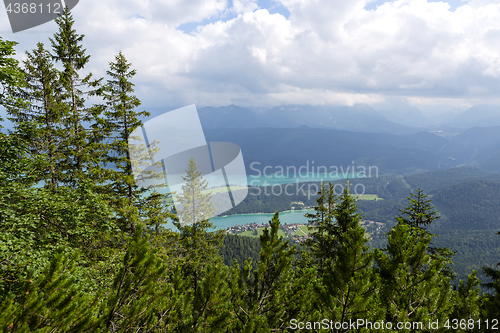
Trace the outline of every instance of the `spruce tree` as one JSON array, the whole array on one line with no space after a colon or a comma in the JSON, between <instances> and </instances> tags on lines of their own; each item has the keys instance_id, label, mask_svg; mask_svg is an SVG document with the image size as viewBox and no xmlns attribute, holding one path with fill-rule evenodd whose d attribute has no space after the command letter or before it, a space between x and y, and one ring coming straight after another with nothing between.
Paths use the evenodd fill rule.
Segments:
<instances>
[{"instance_id":1,"label":"spruce tree","mask_svg":"<svg viewBox=\"0 0 500 333\"><path fill-rule=\"evenodd\" d=\"M228 307L227 303L229 299L226 282L228 272L218 252L223 244L224 231L210 231L214 226L209 219L213 214L213 205L209 200L210 196L201 192L206 189L206 180L204 180L193 159L191 159L187 169L187 176L183 178L185 182L180 200L184 206L180 215L184 216L184 220L174 219L173 223L179 229L179 236L176 248L172 255L176 257L176 264L180 267L183 278L188 282L189 292L195 297L190 305L191 316L187 317L180 331L193 332L203 332L204 330L223 331L224 324L228 318Z\"/></svg>"},{"instance_id":2,"label":"spruce tree","mask_svg":"<svg viewBox=\"0 0 500 333\"><path fill-rule=\"evenodd\" d=\"M424 194L422 189L418 188L413 192L410 193L410 197L407 197L408 203L406 209L400 210L400 214L395 219L400 223L406 224L412 227L420 228L425 229L434 221L439 218L439 213L431 203L431 199L427 199L427 195Z\"/></svg>"},{"instance_id":3,"label":"spruce tree","mask_svg":"<svg viewBox=\"0 0 500 333\"><path fill-rule=\"evenodd\" d=\"M321 316L337 322L345 322L361 320L374 322L384 318L379 303L378 290L379 278L373 271L373 253L366 244L365 229L360 225L361 215L357 211L355 198L351 195L348 182L333 209L333 215L336 221L337 231L335 241L336 247L334 256L326 259L325 265L326 269L318 284L315 285L318 301L316 307ZM345 332L352 331L348 328L342 328L337 332Z\"/></svg>"},{"instance_id":4,"label":"spruce tree","mask_svg":"<svg viewBox=\"0 0 500 333\"><path fill-rule=\"evenodd\" d=\"M420 188L419 188L409 194L411 195L407 199L408 203L406 209L400 210L400 214L396 218L399 224L404 224L412 227L411 232L427 234L433 238L437 235L431 234L426 230L435 220L439 219L439 213L428 198ZM434 247L431 242L427 249L432 258L435 258L440 260L444 259L446 263L451 264L453 255L455 254L451 249L442 247ZM444 265L442 269L445 274L453 279L455 275L449 265Z\"/></svg>"},{"instance_id":5,"label":"spruce tree","mask_svg":"<svg viewBox=\"0 0 500 333\"><path fill-rule=\"evenodd\" d=\"M50 39L53 51L52 59L62 64L63 68L60 74L61 82L63 86L63 95L66 106L63 115L63 121L68 135L67 140L64 144L65 149L64 154L67 158L63 167L66 176L65 183L74 186L82 179L89 178L99 182L104 182L102 171L100 167L100 158L107 153L101 144L103 133L98 125L102 108L98 105L90 107L85 106L85 98L99 93L101 79L94 80L91 72L83 78L79 77L81 72L89 62L90 58L81 44L84 38L84 34L78 34L74 28L74 20L67 6L55 21L59 28L57 33Z\"/></svg>"},{"instance_id":6,"label":"spruce tree","mask_svg":"<svg viewBox=\"0 0 500 333\"><path fill-rule=\"evenodd\" d=\"M215 209L213 202L211 200L211 193L206 193L207 189L208 183L202 176L202 172L198 170L197 165L192 157L189 161L186 171L186 176L181 176L185 183L182 187L182 192L177 200L182 206L182 210L178 213L180 221L183 225L188 225L192 224L196 226L199 223L208 220L213 216Z\"/></svg>"},{"instance_id":7,"label":"spruce tree","mask_svg":"<svg viewBox=\"0 0 500 333\"><path fill-rule=\"evenodd\" d=\"M21 95L20 97L19 90L26 85L24 75L19 66L19 62L13 57L15 54L14 46L18 44L17 42L4 40L0 36L0 106L4 106L15 105L19 103L25 103ZM2 121L1 116L0 121ZM1 123L0 128L2 128Z\"/></svg>"},{"instance_id":8,"label":"spruce tree","mask_svg":"<svg viewBox=\"0 0 500 333\"><path fill-rule=\"evenodd\" d=\"M296 276L292 264L296 251L295 246L290 247L288 241L278 234L280 227L279 214L277 211L270 222L270 228L266 227L260 237L261 249L256 271L252 269L252 262L250 258L246 261L245 266L241 272L237 262L233 265L231 282L233 311L235 319L231 332L253 332L286 331L292 319L308 315L309 308L306 300L310 295L315 276L312 269L306 269L300 272L307 273L301 276Z\"/></svg>"},{"instance_id":9,"label":"spruce tree","mask_svg":"<svg viewBox=\"0 0 500 333\"><path fill-rule=\"evenodd\" d=\"M0 198L0 217L2 228L0 235L0 290L15 290L21 278L26 276L28 270L32 269L34 273L39 273L56 253L70 254L81 253L80 264L85 265L89 268L102 259L103 250L110 235L116 232L111 220L111 212L102 195L92 192L85 183L77 189L61 188L55 192L50 189L33 187L38 181L45 165L45 156L32 154L30 150L31 141L30 134L35 136L37 132L33 128L33 124L25 123L18 130L0 139Z\"/></svg>"},{"instance_id":10,"label":"spruce tree","mask_svg":"<svg viewBox=\"0 0 500 333\"><path fill-rule=\"evenodd\" d=\"M103 139L107 153L102 160L103 166L106 170L107 178L111 181L107 187L113 199L113 204L118 214L118 224L125 230L132 230L139 219L139 208L145 204L162 201L158 194L146 201L141 201L145 189L139 188L135 183L132 161L131 150L135 158L138 154L137 147L130 147L129 140L132 132L143 124L140 118L150 116L148 112L134 110L142 103L134 94L134 85L130 80L136 75L136 71L131 69L131 64L127 62L125 57L121 51L115 58L115 62L109 62L110 69L106 72L110 77L101 93L106 103L106 108L103 114L103 119L100 125L104 134ZM156 214L160 206L156 203L154 212L146 210L145 214L152 218L152 214ZM142 150L148 150L144 146Z\"/></svg>"},{"instance_id":11,"label":"spruce tree","mask_svg":"<svg viewBox=\"0 0 500 333\"><path fill-rule=\"evenodd\" d=\"M325 261L329 258L334 258L336 249L339 242L340 229L334 216L334 211L337 197L334 192L334 187L331 182L327 187L322 181L316 200L318 204L313 207L316 213L306 213L305 216L308 220L310 233L309 234L310 238L306 240L305 244L312 257L311 259L315 266L317 266L320 273L325 269ZM306 256L304 252L303 257Z\"/></svg>"},{"instance_id":12,"label":"spruce tree","mask_svg":"<svg viewBox=\"0 0 500 333\"><path fill-rule=\"evenodd\" d=\"M431 256L427 251L433 235L422 229L400 222L396 227L392 228L388 235L388 244L385 250L376 250L376 261L379 273L382 279L381 297L386 313L386 320L393 322L402 322L423 323L423 328L408 330L414 332L429 331L428 323L437 320L443 324L452 310L451 298L452 294L450 279L443 271L448 263L448 258L441 256Z\"/></svg>"},{"instance_id":13,"label":"spruce tree","mask_svg":"<svg viewBox=\"0 0 500 333\"><path fill-rule=\"evenodd\" d=\"M150 116L150 112L142 111L138 112L135 109L141 105L141 101L134 95L134 84L130 81L136 74L136 70L132 70L131 65L124 56L122 52L115 56L115 62L109 62L110 69L106 73L112 78L107 80L107 84L103 90L103 97L107 105L107 110L104 112L106 125L111 135L109 144L111 156L109 162L113 163L120 172L119 178L114 180L115 186L123 186L115 190L123 197L127 197L131 203L134 198L134 186L131 159L128 144L129 137L134 130L142 125L141 117L146 117Z\"/></svg>"},{"instance_id":14,"label":"spruce tree","mask_svg":"<svg viewBox=\"0 0 500 333\"><path fill-rule=\"evenodd\" d=\"M26 97L29 103L22 105L17 105L8 107L10 118L14 123L16 128L21 128L23 123L29 123L35 126L36 130L36 134L31 136L30 147L33 154L46 156L46 165L42 174L45 185L53 189L57 187L61 179L61 175L59 171L58 164L62 157L60 156L61 142L66 135L64 130L61 126L62 117L61 92L62 87L59 81L58 71L54 68L50 54L44 47L43 43L38 43L37 48L30 52L26 52L27 59L24 62L24 69L26 80L26 86L23 90Z\"/></svg>"}]
</instances>

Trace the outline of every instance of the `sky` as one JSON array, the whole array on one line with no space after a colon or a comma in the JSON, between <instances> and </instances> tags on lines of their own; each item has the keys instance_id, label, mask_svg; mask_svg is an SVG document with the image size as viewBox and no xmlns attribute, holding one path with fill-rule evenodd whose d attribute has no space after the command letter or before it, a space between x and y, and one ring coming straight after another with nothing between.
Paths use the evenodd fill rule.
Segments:
<instances>
[{"instance_id":1,"label":"sky","mask_svg":"<svg viewBox=\"0 0 500 333\"><path fill-rule=\"evenodd\" d=\"M134 81L137 95L145 107L157 108L188 105L207 106L237 105L266 107L284 104L351 105L358 103L380 103L387 99L402 99L414 105L433 105L448 104L463 108L476 104L500 104L500 2L496 0L455 0L441 1L419 0L168 0L81 0L72 11L77 32L85 35L83 45L92 57L86 69L98 77L105 77L109 61L121 50L137 71ZM50 47L49 38L58 30L54 21L19 33L12 33L6 12L0 10L0 34L4 39L17 41L18 60L25 59L24 51L33 49L39 40Z\"/></svg>"}]
</instances>

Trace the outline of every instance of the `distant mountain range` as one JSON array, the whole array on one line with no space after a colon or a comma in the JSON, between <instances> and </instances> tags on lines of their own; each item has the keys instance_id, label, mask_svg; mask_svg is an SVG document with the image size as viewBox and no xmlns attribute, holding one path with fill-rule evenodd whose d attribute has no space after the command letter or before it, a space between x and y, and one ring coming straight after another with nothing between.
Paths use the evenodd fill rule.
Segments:
<instances>
[{"instance_id":1,"label":"distant mountain range","mask_svg":"<svg viewBox=\"0 0 500 333\"><path fill-rule=\"evenodd\" d=\"M433 107L421 107L426 110L425 114L416 107L400 101L392 101L372 105L358 104L351 106L330 106L290 105L276 106L264 112L260 108L258 113L246 108L233 105L218 107L204 107L199 109L200 118L204 128L239 128L243 129L267 127L280 128L296 128L302 126L306 126L314 128L326 128L359 132L399 134L413 134L422 131L432 131L446 135L453 135L473 127L480 126L484 127L495 126L500 126L500 106L486 105L477 105L463 111L457 108L447 105Z\"/></svg>"},{"instance_id":2,"label":"distant mountain range","mask_svg":"<svg viewBox=\"0 0 500 333\"><path fill-rule=\"evenodd\" d=\"M377 166L381 174L406 174L419 171L436 170L467 165L500 173L500 127L481 128L475 127L455 136L446 138L428 132L400 135L381 133L365 133L326 129L302 127L300 128L267 128L245 129L211 129L205 130L207 141L225 141L237 143L242 149L248 173L258 173L255 168L269 166L303 166L308 161L318 166L341 166L346 167L352 165ZM250 165L254 162L259 162L251 169Z\"/></svg>"},{"instance_id":3,"label":"distant mountain range","mask_svg":"<svg viewBox=\"0 0 500 333\"><path fill-rule=\"evenodd\" d=\"M353 106L326 106L294 105L276 106L262 113L256 113L246 108L233 105L221 107L205 107L198 110L203 127L208 129L221 128L260 128L264 127L285 128L294 128L302 126L345 130L362 132L405 134L418 132L417 129L392 122L368 105L357 104Z\"/></svg>"},{"instance_id":4,"label":"distant mountain range","mask_svg":"<svg viewBox=\"0 0 500 333\"><path fill-rule=\"evenodd\" d=\"M371 106L359 104L351 106L327 106L293 105L276 106L266 111L261 108L250 109L233 105L221 107L202 107L198 111L208 141L225 141L237 143L243 151L248 171L250 162L257 161L264 166L288 165L301 166L307 161L315 161L316 165L333 166L345 166L353 164L378 167L381 173L405 174L419 171L436 170L465 165L473 166L492 171L500 171L500 106L484 105L476 105L462 112L458 109L450 106L442 106L442 111L427 108L424 113L415 107L396 100ZM433 124L424 114L428 115L434 112L446 118L440 125ZM169 111L172 109L157 109L152 112L151 118ZM10 123L4 121L3 125L8 128Z\"/></svg>"},{"instance_id":5,"label":"distant mountain range","mask_svg":"<svg viewBox=\"0 0 500 333\"><path fill-rule=\"evenodd\" d=\"M324 128L358 132L398 134L413 134L423 131L428 131L443 136L455 135L473 127L483 127L500 126L500 106L490 105L476 105L464 110L448 105L422 105L417 107L396 99L389 99L388 101L371 105L363 104L356 104L352 106L283 105L270 108L258 107L243 107L234 105L215 107L209 106L198 108L201 122L205 129L227 128L244 129L269 127L276 128L295 128L303 126L314 128ZM162 108L148 108L152 118L177 108L178 107L164 107ZM5 110L0 107L0 115L4 117L3 127L12 128L12 124L6 120Z\"/></svg>"}]
</instances>

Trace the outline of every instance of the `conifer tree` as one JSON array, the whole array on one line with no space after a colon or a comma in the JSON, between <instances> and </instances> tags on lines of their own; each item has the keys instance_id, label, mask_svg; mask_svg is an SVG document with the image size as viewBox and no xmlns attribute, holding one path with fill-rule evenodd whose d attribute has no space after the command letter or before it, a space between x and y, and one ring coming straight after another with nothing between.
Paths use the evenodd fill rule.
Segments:
<instances>
[{"instance_id":1,"label":"conifer tree","mask_svg":"<svg viewBox=\"0 0 500 333\"><path fill-rule=\"evenodd\" d=\"M26 80L26 86L24 90L24 94L29 102L23 105L17 105L8 107L8 111L17 129L24 123L29 123L35 126L36 130L36 134L31 136L30 146L34 154L46 156L46 167L42 174L45 184L54 190L60 181L61 176L58 169L58 162L61 158L60 153L60 142L65 135L64 131L61 127L61 106L61 88L58 72L53 65L50 53L44 47L43 43L38 43L37 48L30 52L26 52L27 59L24 62L24 69Z\"/></svg>"},{"instance_id":2,"label":"conifer tree","mask_svg":"<svg viewBox=\"0 0 500 333\"><path fill-rule=\"evenodd\" d=\"M17 42L4 40L0 36L0 106L6 106L15 105L19 103L24 103L22 96L19 96L19 89L25 85L25 80L24 75L19 66L19 62L13 57L15 54L14 46L18 44ZM0 121L2 121L1 116ZM0 128L2 128L1 123Z\"/></svg>"},{"instance_id":3,"label":"conifer tree","mask_svg":"<svg viewBox=\"0 0 500 333\"><path fill-rule=\"evenodd\" d=\"M180 221L183 225L193 224L195 226L201 222L209 219L213 216L215 209L213 202L211 200L211 193L206 193L208 183L202 176L202 172L198 170L197 165L192 157L189 161L186 171L186 175L181 178L186 182L182 187L182 193L179 197L178 201L182 206L182 210L178 213Z\"/></svg>"},{"instance_id":4,"label":"conifer tree","mask_svg":"<svg viewBox=\"0 0 500 333\"><path fill-rule=\"evenodd\" d=\"M188 313L183 312L184 302L190 302L189 296L184 299L187 285L174 271L175 289L169 281L167 273L167 265L160 260L151 247L147 238L143 236L143 227L139 225L136 229L133 237L129 240L122 264L115 276L111 290L106 299L106 303L103 311L102 324L106 331L113 332L161 331L165 327L176 327ZM173 329L167 331L175 333Z\"/></svg>"},{"instance_id":5,"label":"conifer tree","mask_svg":"<svg viewBox=\"0 0 500 333\"><path fill-rule=\"evenodd\" d=\"M23 279L21 287L17 294L10 293L0 301L0 330L12 332L73 332L96 331L99 323L96 315L99 307L98 296L85 292L76 282L75 273L77 258L69 260L61 255L57 255L43 273L35 276L32 270L27 277Z\"/></svg>"},{"instance_id":6,"label":"conifer tree","mask_svg":"<svg viewBox=\"0 0 500 333\"><path fill-rule=\"evenodd\" d=\"M324 263L329 258L334 258L336 249L339 242L340 231L334 216L334 209L337 197L334 192L334 187L331 183L327 186L322 182L316 201L317 205L313 207L316 213L306 213L304 217L308 218L310 232L309 233L310 238L305 243L312 256L312 262L317 266L320 273L325 269Z\"/></svg>"},{"instance_id":7,"label":"conifer tree","mask_svg":"<svg viewBox=\"0 0 500 333\"><path fill-rule=\"evenodd\" d=\"M310 295L311 287L314 282L313 270L307 270L307 274L296 278L292 265L296 246L290 247L288 242L278 235L280 224L278 211L276 212L270 222L270 228L265 228L260 238L261 247L260 258L257 264L257 269L252 271L252 263L250 258L246 261L244 269L241 271L236 261L232 269L231 287L233 291L233 309L236 322L233 324L232 332L254 332L285 331L289 326L291 319L306 315L309 309L307 306L308 302L304 302Z\"/></svg>"},{"instance_id":8,"label":"conifer tree","mask_svg":"<svg viewBox=\"0 0 500 333\"><path fill-rule=\"evenodd\" d=\"M77 253L83 254L79 262L89 268L97 261L102 260L103 240L116 231L111 221L111 213L102 195L93 193L85 183L77 189L61 188L55 192L49 189L33 187L40 180L40 175L45 165L45 156L33 154L29 148L32 140L28 135L36 133L31 123L24 123L19 129L22 133L14 132L0 139L0 209L0 217L2 228L0 235L0 293L4 290L16 290L21 277L25 277L29 268L38 274L56 253L70 254Z\"/></svg>"},{"instance_id":9,"label":"conifer tree","mask_svg":"<svg viewBox=\"0 0 500 333\"><path fill-rule=\"evenodd\" d=\"M335 243L337 247L334 256L326 259L326 269L319 283L315 287L319 302L316 306L319 313L325 318L329 318L338 322L344 322L362 320L374 322L381 319L383 314L379 306L378 289L379 279L373 270L373 254L366 245L365 230L360 224L361 216L357 211L355 198L351 195L348 182L333 209L333 215L337 224ZM338 332L349 332L349 328L341 328Z\"/></svg>"},{"instance_id":10,"label":"conifer tree","mask_svg":"<svg viewBox=\"0 0 500 333\"><path fill-rule=\"evenodd\" d=\"M68 131L68 139L63 145L66 149L64 153L67 159L63 167L66 175L65 183L75 186L81 179L88 178L104 182L99 160L106 152L101 144L102 132L98 125L102 107L98 106L86 107L84 97L98 94L101 79L94 80L91 72L83 78L79 77L81 72L89 62L90 58L81 44L84 38L84 34L78 34L74 28L74 20L67 6L55 21L59 28L58 32L50 39L53 51L52 59L62 64L63 68L60 75L66 107L63 113L63 120L65 127ZM85 127L85 122L90 124Z\"/></svg>"},{"instance_id":11,"label":"conifer tree","mask_svg":"<svg viewBox=\"0 0 500 333\"><path fill-rule=\"evenodd\" d=\"M449 316L450 319L458 319L467 321L468 324L470 320L476 322L481 319L481 298L480 281L477 277L477 271L475 270L470 274L469 274L466 282L460 280L458 286L454 286L454 290L452 302L453 304L453 310ZM475 329L465 329L459 327L455 332L480 332L478 325L474 325Z\"/></svg>"},{"instance_id":12,"label":"conifer tree","mask_svg":"<svg viewBox=\"0 0 500 333\"><path fill-rule=\"evenodd\" d=\"M111 181L108 188L113 198L113 204L118 214L118 224L124 229L134 230L134 225L126 226L126 222L133 224L138 222L139 208L145 204L158 201L163 201L158 193L145 202L140 200L145 189L139 188L135 183L132 161L131 151L139 147L130 147L129 140L132 132L143 124L140 118L150 116L149 112L134 110L142 103L134 94L134 85L130 80L136 75L136 71L131 69L131 65L126 59L122 52L115 56L115 62L109 62L110 69L106 72L110 77L102 91L102 95L106 103L106 109L103 113L102 127L107 153L104 157L102 162L107 174L107 178ZM157 211L161 206L155 205L155 213L146 210L145 214L150 216L158 213L157 220L162 213ZM134 158L138 155L138 151L133 151Z\"/></svg>"},{"instance_id":13,"label":"conifer tree","mask_svg":"<svg viewBox=\"0 0 500 333\"><path fill-rule=\"evenodd\" d=\"M206 183L197 167L196 163L191 158L184 178L183 192L179 201L184 205L183 210L180 215L184 216L184 220L174 219L173 222L179 231L178 245L172 255L177 258L176 264L180 267L183 277L188 283L189 291L194 297L190 310L191 316L187 317L180 331L193 332L202 332L208 330L223 331L224 325L228 319L228 305L229 297L226 282L228 274L227 269L220 258L219 251L223 243L224 234L222 230L212 231L213 225L209 219L213 214L213 205L209 200L210 196L201 192L206 189Z\"/></svg>"},{"instance_id":14,"label":"conifer tree","mask_svg":"<svg viewBox=\"0 0 500 333\"><path fill-rule=\"evenodd\" d=\"M135 109L141 105L140 101L134 94L134 84L130 81L136 74L136 70L132 70L123 53L119 52L115 57L115 62L109 62L110 69L106 73L112 78L107 80L107 84L103 90L103 97L108 107L104 113L105 119L105 126L109 132L108 142L110 154L108 162L113 163L118 172L114 174L113 181L114 190L121 197L127 198L131 205L136 197L130 152L128 142L130 135L134 130L142 125L141 117L146 117L151 116L149 112L143 111L137 112Z\"/></svg>"},{"instance_id":15,"label":"conifer tree","mask_svg":"<svg viewBox=\"0 0 500 333\"><path fill-rule=\"evenodd\" d=\"M413 227L424 229L429 226L432 222L439 218L439 213L431 203L431 199L427 199L427 197L419 187L415 191L410 193L410 197L407 197L408 203L407 207L399 212L401 213L395 218L399 223L403 223Z\"/></svg>"},{"instance_id":16,"label":"conifer tree","mask_svg":"<svg viewBox=\"0 0 500 333\"><path fill-rule=\"evenodd\" d=\"M185 273L190 272L196 274L196 270L202 262L207 262L215 257L223 243L223 235L221 231L211 232L213 225L209 219L213 214L214 208L213 203L210 201L211 195L203 193L207 186L207 182L202 176L202 172L197 170L197 165L192 157L186 170L186 177L183 177L185 183L182 187L183 192L178 200L182 205L182 210L174 222L180 233L181 251L180 256L184 261L184 269Z\"/></svg>"},{"instance_id":17,"label":"conifer tree","mask_svg":"<svg viewBox=\"0 0 500 333\"><path fill-rule=\"evenodd\" d=\"M382 250L376 250L376 261L382 281L381 295L386 313L386 320L393 322L420 322L424 324L437 320L443 324L452 310L451 300L452 294L450 279L443 271L448 262L447 257L437 256L433 257L427 251L433 235L422 229L400 222L396 227L392 228L388 235L388 244L384 254ZM417 331L430 330L428 326L422 328L408 331Z\"/></svg>"},{"instance_id":18,"label":"conifer tree","mask_svg":"<svg viewBox=\"0 0 500 333\"><path fill-rule=\"evenodd\" d=\"M431 203L431 200L422 192L424 191L419 188L410 193L410 197L406 197L408 202L406 209L400 210L400 214L396 218L399 224L405 224L413 227L412 232L427 234L433 238L437 235L431 234L426 230L435 220L439 219L439 213ZM451 263L454 253L451 249L442 247L434 247L431 242L427 248L429 253L432 257L440 260L444 259L447 263ZM453 278L454 274L449 265L444 265L442 269L445 274Z\"/></svg>"}]
</instances>

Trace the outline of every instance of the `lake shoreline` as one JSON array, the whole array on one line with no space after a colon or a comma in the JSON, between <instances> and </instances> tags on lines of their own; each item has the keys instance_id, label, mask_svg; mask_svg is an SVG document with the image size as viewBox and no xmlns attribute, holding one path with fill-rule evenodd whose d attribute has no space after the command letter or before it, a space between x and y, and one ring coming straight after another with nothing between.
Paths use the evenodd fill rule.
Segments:
<instances>
[{"instance_id":1,"label":"lake shoreline","mask_svg":"<svg viewBox=\"0 0 500 333\"><path fill-rule=\"evenodd\" d=\"M214 217L215 218L222 218L234 216L251 215L266 215L264 214L274 215L274 213L264 213L260 212L258 213L254 213L236 214L226 215ZM295 212L306 211L310 211L315 209L311 208L309 209L291 210L280 211L279 213Z\"/></svg>"}]
</instances>

